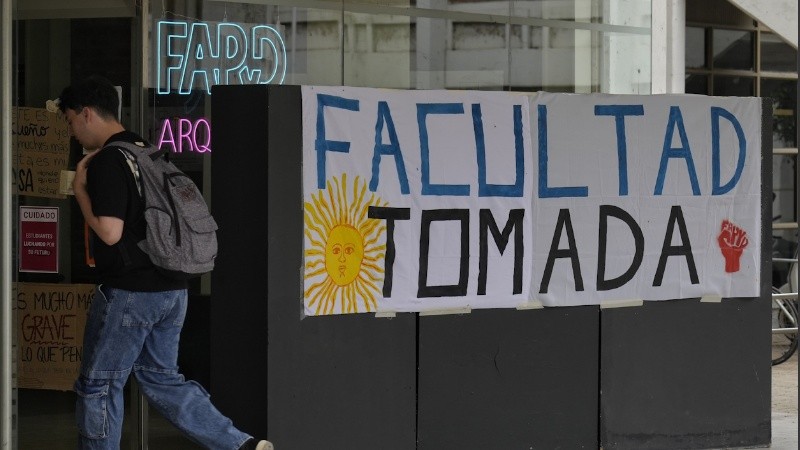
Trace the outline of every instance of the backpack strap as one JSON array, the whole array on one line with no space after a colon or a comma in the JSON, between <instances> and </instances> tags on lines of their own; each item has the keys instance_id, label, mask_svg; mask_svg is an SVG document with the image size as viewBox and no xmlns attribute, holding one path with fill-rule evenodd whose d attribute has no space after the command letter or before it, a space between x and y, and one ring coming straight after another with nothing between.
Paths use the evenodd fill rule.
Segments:
<instances>
[{"instance_id":1,"label":"backpack strap","mask_svg":"<svg viewBox=\"0 0 800 450\"><path fill-rule=\"evenodd\" d=\"M163 156L166 161L169 162L170 158L169 159L170 152L165 149L159 149L159 150L150 154L150 158L154 161L159 158Z\"/></svg>"},{"instance_id":2,"label":"backpack strap","mask_svg":"<svg viewBox=\"0 0 800 450\"><path fill-rule=\"evenodd\" d=\"M136 156L130 148L131 144L123 141L116 141L108 144L106 147L116 147L124 157L133 175L140 198L144 198L143 196L141 178L137 161ZM125 242L121 242L125 239L125 234L123 231L123 237L118 246L124 266L130 266L132 262L130 255ZM154 152L154 154L163 152L160 149L158 152Z\"/></svg>"},{"instance_id":3,"label":"backpack strap","mask_svg":"<svg viewBox=\"0 0 800 450\"><path fill-rule=\"evenodd\" d=\"M122 147L119 147L118 150L122 153L125 158L128 165L133 175L139 195L142 196L142 192L141 177L136 159L134 155L128 150Z\"/></svg>"},{"instance_id":4,"label":"backpack strap","mask_svg":"<svg viewBox=\"0 0 800 450\"><path fill-rule=\"evenodd\" d=\"M119 151L123 154L134 177L138 191L141 197L143 195L142 190L141 177L137 161L137 155L131 150L135 144L124 141L115 141L108 144L107 147L117 147ZM148 155L152 161L154 161L163 156L167 162L169 159L169 152L165 149L159 149L152 152ZM144 149L145 147L135 147Z\"/></svg>"}]
</instances>

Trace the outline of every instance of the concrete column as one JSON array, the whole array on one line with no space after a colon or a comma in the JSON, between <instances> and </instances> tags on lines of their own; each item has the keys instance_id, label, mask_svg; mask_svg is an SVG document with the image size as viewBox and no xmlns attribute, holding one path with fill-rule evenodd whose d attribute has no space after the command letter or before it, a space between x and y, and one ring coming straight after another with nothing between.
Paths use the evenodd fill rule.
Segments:
<instances>
[{"instance_id":1,"label":"concrete column","mask_svg":"<svg viewBox=\"0 0 800 450\"><path fill-rule=\"evenodd\" d=\"M685 22L686 0L652 0L651 67L651 90L652 94L665 93L685 93Z\"/></svg>"}]
</instances>

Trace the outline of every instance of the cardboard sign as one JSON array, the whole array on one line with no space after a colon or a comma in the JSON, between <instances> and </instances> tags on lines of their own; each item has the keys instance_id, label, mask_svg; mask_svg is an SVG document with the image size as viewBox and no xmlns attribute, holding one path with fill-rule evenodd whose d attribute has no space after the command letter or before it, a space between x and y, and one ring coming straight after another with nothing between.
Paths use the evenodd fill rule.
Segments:
<instances>
[{"instance_id":1,"label":"cardboard sign","mask_svg":"<svg viewBox=\"0 0 800 450\"><path fill-rule=\"evenodd\" d=\"M60 191L61 171L67 169L69 154L69 133L67 125L61 113L52 113L43 108L26 108L12 108L13 164L13 175L18 194L32 196L56 198L66 198Z\"/></svg>"},{"instance_id":2,"label":"cardboard sign","mask_svg":"<svg viewBox=\"0 0 800 450\"><path fill-rule=\"evenodd\" d=\"M79 372L82 353L83 335L86 322L86 315L94 296L95 286L87 284L55 284L15 283L14 288L15 301L12 303L16 313L17 333L17 348L18 388L62 390L71 390Z\"/></svg>"},{"instance_id":3,"label":"cardboard sign","mask_svg":"<svg viewBox=\"0 0 800 450\"><path fill-rule=\"evenodd\" d=\"M20 220L19 272L58 273L58 245L59 211L58 207L42 207L20 206L19 216Z\"/></svg>"}]
</instances>

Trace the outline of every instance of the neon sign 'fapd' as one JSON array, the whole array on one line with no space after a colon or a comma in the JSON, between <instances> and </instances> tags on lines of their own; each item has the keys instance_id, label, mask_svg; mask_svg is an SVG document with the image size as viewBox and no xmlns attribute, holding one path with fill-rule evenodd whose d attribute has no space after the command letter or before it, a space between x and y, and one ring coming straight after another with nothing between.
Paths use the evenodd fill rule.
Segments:
<instances>
[{"instance_id":1,"label":"neon sign 'fapd'","mask_svg":"<svg viewBox=\"0 0 800 450\"><path fill-rule=\"evenodd\" d=\"M156 73L158 94L168 94L174 91L180 94L190 94L193 89L204 89L210 95L212 86L218 84L283 84L286 72L286 50L284 41L277 29L267 25L251 25L226 22L208 22L158 21L157 26Z\"/></svg>"}]
</instances>

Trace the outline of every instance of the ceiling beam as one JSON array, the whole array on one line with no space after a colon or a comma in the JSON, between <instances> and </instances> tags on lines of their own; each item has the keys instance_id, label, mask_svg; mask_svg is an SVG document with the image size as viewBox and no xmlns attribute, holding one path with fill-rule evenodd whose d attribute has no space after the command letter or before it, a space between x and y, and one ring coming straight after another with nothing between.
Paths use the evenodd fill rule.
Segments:
<instances>
[{"instance_id":1,"label":"ceiling beam","mask_svg":"<svg viewBox=\"0 0 800 450\"><path fill-rule=\"evenodd\" d=\"M17 2L16 18L21 20L38 19L67 19L80 18L135 17L135 11L134 0L26 0Z\"/></svg>"}]
</instances>

